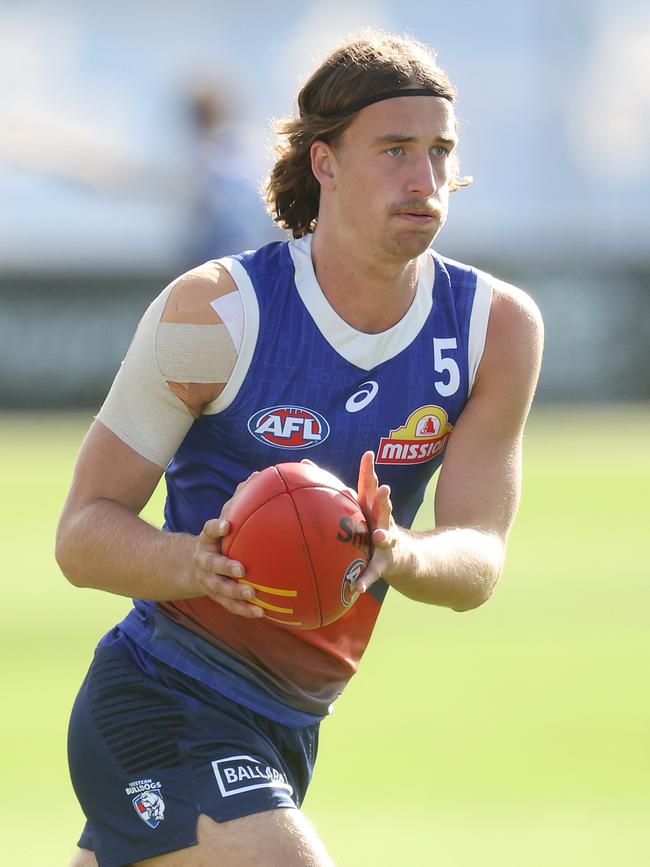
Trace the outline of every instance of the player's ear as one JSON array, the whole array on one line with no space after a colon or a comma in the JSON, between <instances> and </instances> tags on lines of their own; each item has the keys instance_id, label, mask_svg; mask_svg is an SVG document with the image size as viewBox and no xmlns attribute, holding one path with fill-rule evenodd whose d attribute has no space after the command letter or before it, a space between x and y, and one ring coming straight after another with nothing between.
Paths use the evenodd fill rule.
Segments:
<instances>
[{"instance_id":1,"label":"player's ear","mask_svg":"<svg viewBox=\"0 0 650 867\"><path fill-rule=\"evenodd\" d=\"M312 144L310 149L311 167L314 175L322 187L327 187L332 188L335 181L335 170L336 162L333 150L328 143L318 140Z\"/></svg>"}]
</instances>

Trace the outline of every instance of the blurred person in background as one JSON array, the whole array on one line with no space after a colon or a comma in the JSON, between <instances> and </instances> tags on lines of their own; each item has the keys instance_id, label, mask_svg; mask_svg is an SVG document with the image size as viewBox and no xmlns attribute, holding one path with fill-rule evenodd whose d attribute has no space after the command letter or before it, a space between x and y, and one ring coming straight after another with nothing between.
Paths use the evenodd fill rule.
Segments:
<instances>
[{"instance_id":1,"label":"blurred person in background","mask_svg":"<svg viewBox=\"0 0 650 867\"><path fill-rule=\"evenodd\" d=\"M273 239L273 228L261 202L253 157L242 125L235 123L225 95L211 84L193 86L188 94L187 109L191 130L189 177L188 230L184 254L188 268L209 260L259 246L261 241Z\"/></svg>"},{"instance_id":2,"label":"blurred person in background","mask_svg":"<svg viewBox=\"0 0 650 867\"><path fill-rule=\"evenodd\" d=\"M100 643L72 713L68 745L72 780L87 819L74 867L129 865L327 867L332 859L300 809L315 761L320 722L358 667L389 586L417 601L465 612L487 601L501 573L508 533L519 503L522 435L541 363L542 325L536 306L525 293L469 266L443 258L429 248L446 219L450 192L467 183L459 174L454 87L428 48L410 39L369 31L337 48L310 77L298 96L299 117L285 121L267 196L275 219L294 239L198 266L171 283L146 311L109 394L83 443L57 533L57 560L72 584L134 597L134 608ZM356 488L372 532L373 557L355 585L361 596L343 619L320 629L299 631L279 626L266 617L245 577L246 566L221 554L230 506L251 473L278 462L300 459L309 446L309 457ZM284 408L325 419L328 429L301 439L273 413ZM433 473L439 468L433 531L413 533L410 527ZM138 518L164 471L168 487L162 532ZM264 426L277 420L273 442Z\"/></svg>"},{"instance_id":3,"label":"blurred person in background","mask_svg":"<svg viewBox=\"0 0 650 867\"><path fill-rule=\"evenodd\" d=\"M192 267L208 260L254 247L282 236L263 206L259 189L265 170L263 156L249 134L250 130L227 96L218 87L196 74L192 83L184 83L172 97L173 121L169 128L175 145L166 150L154 139L145 146L132 131L122 132L89 123L75 122L42 112L25 112L12 120L10 132L0 144L0 159L21 170L44 177L104 199L113 197L125 204L139 201L151 209L161 207L174 216L173 258L179 269ZM163 110L158 120L168 122ZM169 113L170 99L163 102Z\"/></svg>"}]
</instances>

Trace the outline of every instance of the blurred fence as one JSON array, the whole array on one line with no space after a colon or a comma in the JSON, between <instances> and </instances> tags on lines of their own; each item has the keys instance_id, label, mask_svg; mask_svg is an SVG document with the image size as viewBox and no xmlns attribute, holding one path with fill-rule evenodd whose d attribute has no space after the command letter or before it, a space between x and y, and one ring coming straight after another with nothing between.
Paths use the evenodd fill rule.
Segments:
<instances>
[{"instance_id":1,"label":"blurred fence","mask_svg":"<svg viewBox=\"0 0 650 867\"><path fill-rule=\"evenodd\" d=\"M84 275L77 273L68 276L63 273L49 276L6 275L0 279L0 344L2 351L0 382L0 408L41 409L85 407L95 408L99 406L125 353L137 322L151 300L169 280L159 274Z\"/></svg>"},{"instance_id":2,"label":"blurred fence","mask_svg":"<svg viewBox=\"0 0 650 867\"><path fill-rule=\"evenodd\" d=\"M98 408L123 357L137 323L147 305L174 275L161 273L75 274L0 275L0 409ZM538 400L582 402L650 399L650 366L647 359L650 342L650 270L603 269L602 260L596 268L573 273L560 266L548 266L536 273L505 262L481 263L481 267L529 290L541 308L546 322L546 352Z\"/></svg>"}]
</instances>

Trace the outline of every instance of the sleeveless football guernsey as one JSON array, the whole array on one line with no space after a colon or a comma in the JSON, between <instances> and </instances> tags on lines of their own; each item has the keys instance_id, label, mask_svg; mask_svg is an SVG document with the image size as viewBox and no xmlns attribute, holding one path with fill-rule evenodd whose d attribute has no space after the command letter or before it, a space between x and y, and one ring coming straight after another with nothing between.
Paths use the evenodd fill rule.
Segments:
<instances>
[{"instance_id":1,"label":"sleeveless football guernsey","mask_svg":"<svg viewBox=\"0 0 650 867\"><path fill-rule=\"evenodd\" d=\"M428 481L442 462L446 443L469 396L484 347L491 297L491 278L480 272L427 251L420 257L418 285L411 307L397 325L379 334L359 333L338 316L318 286L311 258L311 234L293 242L277 242L220 262L229 270L241 293L245 315L244 337L237 364L223 393L192 426L166 472L165 530L198 534L207 520L218 515L237 484L257 470L276 463L308 457L355 488L361 453L373 449L379 481L390 485L396 523L409 528L422 501ZM256 711L292 726L303 725L323 716L354 673L370 637L388 586L381 579L338 621L320 629L302 631L237 616L205 597L164 603L139 601L119 627L146 651Z\"/></svg>"}]
</instances>

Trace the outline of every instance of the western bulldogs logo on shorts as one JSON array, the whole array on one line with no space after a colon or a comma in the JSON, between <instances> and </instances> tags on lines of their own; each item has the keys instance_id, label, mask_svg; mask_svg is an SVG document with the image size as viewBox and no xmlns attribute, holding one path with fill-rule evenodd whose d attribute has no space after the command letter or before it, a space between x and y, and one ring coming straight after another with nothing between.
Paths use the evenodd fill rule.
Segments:
<instances>
[{"instance_id":1,"label":"western bulldogs logo on shorts","mask_svg":"<svg viewBox=\"0 0 650 867\"><path fill-rule=\"evenodd\" d=\"M161 783L148 780L132 781L125 790L128 795L138 792L132 799L132 804L136 813L145 824L154 829L164 820L165 804L161 794Z\"/></svg>"}]
</instances>

